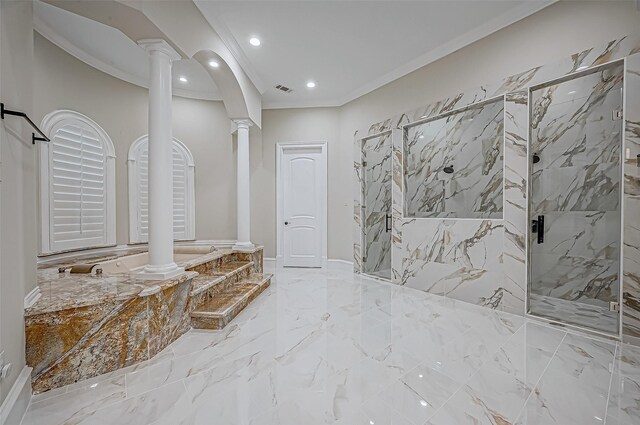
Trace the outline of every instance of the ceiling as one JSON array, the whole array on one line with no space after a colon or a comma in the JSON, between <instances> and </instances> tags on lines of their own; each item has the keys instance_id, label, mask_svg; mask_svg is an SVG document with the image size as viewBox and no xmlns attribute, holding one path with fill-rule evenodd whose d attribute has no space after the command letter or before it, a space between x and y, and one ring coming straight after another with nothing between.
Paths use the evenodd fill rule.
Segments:
<instances>
[{"instance_id":1,"label":"ceiling","mask_svg":"<svg viewBox=\"0 0 640 425\"><path fill-rule=\"evenodd\" d=\"M39 33L75 57L104 72L131 83L148 88L149 73L148 54L120 31L108 26L39 1L34 1L34 26ZM195 59L175 61L172 68L174 94L198 99L221 100L218 89L209 75ZM183 75L189 80L185 84L178 79Z\"/></svg>"},{"instance_id":2,"label":"ceiling","mask_svg":"<svg viewBox=\"0 0 640 425\"><path fill-rule=\"evenodd\" d=\"M263 94L264 107L317 106L341 105L529 15L552 3L532 0L524 1L505 0L407 1L218 1L194 0L212 26L235 53L238 60ZM287 94L273 89L277 83L294 89L293 93ZM254 36L260 37L262 44L259 48L252 47L247 41ZM317 86L310 90L305 85L308 80L317 81Z\"/></svg>"},{"instance_id":3,"label":"ceiling","mask_svg":"<svg viewBox=\"0 0 640 425\"><path fill-rule=\"evenodd\" d=\"M197 6L231 51L263 96L263 107L273 108L341 105L517 21L551 4L554 0L371 1L227 1L194 0ZM76 57L103 71L135 84L146 86L149 73L146 53L118 30L37 1L35 1L34 25L40 33ZM195 60L185 60L174 63L174 94L191 97L220 100L219 92L210 76ZM284 93L273 88L278 84L290 87L294 92ZM253 36L260 38L262 45L256 48L248 43ZM318 85L311 90L305 86L308 81L315 81ZM187 76L188 83L179 82L179 76Z\"/></svg>"}]
</instances>

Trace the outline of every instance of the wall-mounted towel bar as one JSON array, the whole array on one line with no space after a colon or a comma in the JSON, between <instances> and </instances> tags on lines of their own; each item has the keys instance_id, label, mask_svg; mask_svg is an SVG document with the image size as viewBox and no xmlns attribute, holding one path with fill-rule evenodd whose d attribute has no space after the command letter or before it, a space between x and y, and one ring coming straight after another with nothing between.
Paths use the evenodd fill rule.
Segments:
<instances>
[{"instance_id":1,"label":"wall-mounted towel bar","mask_svg":"<svg viewBox=\"0 0 640 425\"><path fill-rule=\"evenodd\" d=\"M37 141L50 142L50 140L36 125L24 112L21 112L9 110L4 108L4 103L0 103L0 115L1 119L5 119L5 115L11 115L15 116L22 117L30 124L33 129L35 129L40 136L36 136L36 134L32 132L32 142L34 145Z\"/></svg>"}]
</instances>

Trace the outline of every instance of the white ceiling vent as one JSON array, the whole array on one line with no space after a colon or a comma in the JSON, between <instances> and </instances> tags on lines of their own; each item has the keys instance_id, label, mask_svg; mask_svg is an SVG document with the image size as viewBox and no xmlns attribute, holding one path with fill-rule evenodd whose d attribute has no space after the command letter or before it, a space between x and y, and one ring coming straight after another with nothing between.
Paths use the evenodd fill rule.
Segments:
<instances>
[{"instance_id":1,"label":"white ceiling vent","mask_svg":"<svg viewBox=\"0 0 640 425\"><path fill-rule=\"evenodd\" d=\"M293 91L294 90L290 88L279 84L275 86L276 89L282 91L286 93L292 93Z\"/></svg>"}]
</instances>

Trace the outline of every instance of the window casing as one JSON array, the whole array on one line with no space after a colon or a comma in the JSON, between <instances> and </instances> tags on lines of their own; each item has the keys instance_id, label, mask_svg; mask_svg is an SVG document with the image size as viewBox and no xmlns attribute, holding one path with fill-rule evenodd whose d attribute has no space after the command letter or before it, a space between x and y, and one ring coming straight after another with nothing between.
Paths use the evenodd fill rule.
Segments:
<instances>
[{"instance_id":1,"label":"window casing","mask_svg":"<svg viewBox=\"0 0 640 425\"><path fill-rule=\"evenodd\" d=\"M194 162L192 154L182 142L174 138L172 143L173 163L173 210L174 240L195 240L195 202L194 179ZM148 242L148 134L136 140L130 147L128 159L129 195L129 237L130 243L141 243Z\"/></svg>"},{"instance_id":2,"label":"window casing","mask_svg":"<svg viewBox=\"0 0 640 425\"><path fill-rule=\"evenodd\" d=\"M39 144L40 180L40 253L44 254L115 245L115 152L113 144L106 132L94 121L78 112L66 110L58 110L47 115L42 122L43 131L49 136L52 142Z\"/></svg>"}]
</instances>

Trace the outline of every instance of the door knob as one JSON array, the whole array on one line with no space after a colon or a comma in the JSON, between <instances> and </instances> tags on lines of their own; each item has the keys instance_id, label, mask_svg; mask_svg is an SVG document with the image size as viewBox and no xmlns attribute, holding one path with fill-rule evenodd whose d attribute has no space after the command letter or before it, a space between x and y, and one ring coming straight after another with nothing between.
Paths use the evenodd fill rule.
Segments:
<instances>
[{"instance_id":1,"label":"door knob","mask_svg":"<svg viewBox=\"0 0 640 425\"><path fill-rule=\"evenodd\" d=\"M288 220L287 222L286 220L284 223L285 226L289 224Z\"/></svg>"}]
</instances>

